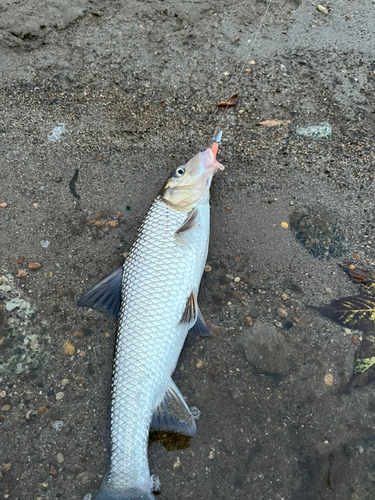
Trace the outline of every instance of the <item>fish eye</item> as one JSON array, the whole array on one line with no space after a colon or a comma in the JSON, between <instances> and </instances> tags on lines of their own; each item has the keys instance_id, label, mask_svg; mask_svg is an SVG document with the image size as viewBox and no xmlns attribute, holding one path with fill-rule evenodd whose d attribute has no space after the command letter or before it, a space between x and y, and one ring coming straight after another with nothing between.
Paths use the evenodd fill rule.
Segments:
<instances>
[{"instance_id":1,"label":"fish eye","mask_svg":"<svg viewBox=\"0 0 375 500\"><path fill-rule=\"evenodd\" d=\"M175 174L177 177L181 177L185 172L185 168L181 166L176 169Z\"/></svg>"}]
</instances>

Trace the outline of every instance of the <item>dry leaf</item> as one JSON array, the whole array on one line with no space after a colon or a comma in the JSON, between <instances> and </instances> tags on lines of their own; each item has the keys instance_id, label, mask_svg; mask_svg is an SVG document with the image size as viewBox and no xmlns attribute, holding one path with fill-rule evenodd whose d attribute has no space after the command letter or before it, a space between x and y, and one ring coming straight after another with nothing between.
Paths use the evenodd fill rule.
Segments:
<instances>
[{"instance_id":1,"label":"dry leaf","mask_svg":"<svg viewBox=\"0 0 375 500\"><path fill-rule=\"evenodd\" d=\"M227 101L223 101L216 104L218 105L215 106L220 107L234 106L237 104L237 100L238 96L239 95L235 94Z\"/></svg>"},{"instance_id":2,"label":"dry leaf","mask_svg":"<svg viewBox=\"0 0 375 500\"><path fill-rule=\"evenodd\" d=\"M267 127L271 127L283 125L286 125L290 123L290 120L265 120L267 121L260 122L259 125Z\"/></svg>"},{"instance_id":3,"label":"dry leaf","mask_svg":"<svg viewBox=\"0 0 375 500\"><path fill-rule=\"evenodd\" d=\"M24 262L25 258L23 255L22 257L21 257L15 261L16 264L20 264Z\"/></svg>"},{"instance_id":4,"label":"dry leaf","mask_svg":"<svg viewBox=\"0 0 375 500\"><path fill-rule=\"evenodd\" d=\"M21 269L17 271L16 276L18 278L27 276L27 271L23 270L22 271Z\"/></svg>"}]
</instances>

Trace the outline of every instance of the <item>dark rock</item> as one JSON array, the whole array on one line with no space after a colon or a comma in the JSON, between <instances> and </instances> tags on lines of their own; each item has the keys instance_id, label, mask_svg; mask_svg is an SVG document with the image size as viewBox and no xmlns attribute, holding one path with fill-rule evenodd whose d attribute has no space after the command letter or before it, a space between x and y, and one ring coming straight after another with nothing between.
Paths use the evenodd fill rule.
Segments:
<instances>
[{"instance_id":1,"label":"dark rock","mask_svg":"<svg viewBox=\"0 0 375 500\"><path fill-rule=\"evenodd\" d=\"M347 220L336 213L330 210L317 207L306 207L305 209L295 210L290 217L290 226L295 232L295 237L314 257L321 258L340 257L348 250L349 244L352 237L350 226Z\"/></svg>"},{"instance_id":2,"label":"dark rock","mask_svg":"<svg viewBox=\"0 0 375 500\"><path fill-rule=\"evenodd\" d=\"M251 363L255 365L258 369L267 374L273 374L286 375L289 370L289 360L286 342L284 337L273 325L257 322L253 327L244 329L239 336L238 341L243 347L246 359Z\"/></svg>"}]
</instances>

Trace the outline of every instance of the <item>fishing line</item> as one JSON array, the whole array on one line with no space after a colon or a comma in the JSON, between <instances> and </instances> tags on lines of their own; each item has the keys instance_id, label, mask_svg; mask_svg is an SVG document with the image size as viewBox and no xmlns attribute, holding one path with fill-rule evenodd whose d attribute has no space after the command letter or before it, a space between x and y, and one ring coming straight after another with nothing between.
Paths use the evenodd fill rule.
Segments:
<instances>
[{"instance_id":1,"label":"fishing line","mask_svg":"<svg viewBox=\"0 0 375 500\"><path fill-rule=\"evenodd\" d=\"M248 55L239 72L238 73L237 80L234 85L227 101L226 100L227 104L218 125L215 130L214 137L216 139L218 131L222 128L228 110L231 97L233 96L242 78L242 74L253 49L256 41L261 30L269 10L273 0L269 0L267 4L266 10L262 18L259 26L251 43L248 53Z\"/></svg>"}]
</instances>

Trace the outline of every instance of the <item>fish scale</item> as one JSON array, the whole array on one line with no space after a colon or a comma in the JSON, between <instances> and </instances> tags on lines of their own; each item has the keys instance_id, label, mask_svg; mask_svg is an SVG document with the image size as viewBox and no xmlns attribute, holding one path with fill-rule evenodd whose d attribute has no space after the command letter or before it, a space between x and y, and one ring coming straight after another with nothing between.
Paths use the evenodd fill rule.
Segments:
<instances>
[{"instance_id":1,"label":"fish scale","mask_svg":"<svg viewBox=\"0 0 375 500\"><path fill-rule=\"evenodd\" d=\"M147 451L148 430L155 406L163 394L174 369L189 326L178 324L188 297L193 289L197 292L207 254L209 223L208 201L200 209L199 224L185 236L177 239L175 234L186 218L187 213L176 211L157 198L149 211L124 265L122 289L122 305L120 311L113 384L112 427L112 450L111 463L107 481L109 492L123 494L126 483L143 491L149 491L152 484L148 466Z\"/></svg>"}]
</instances>

